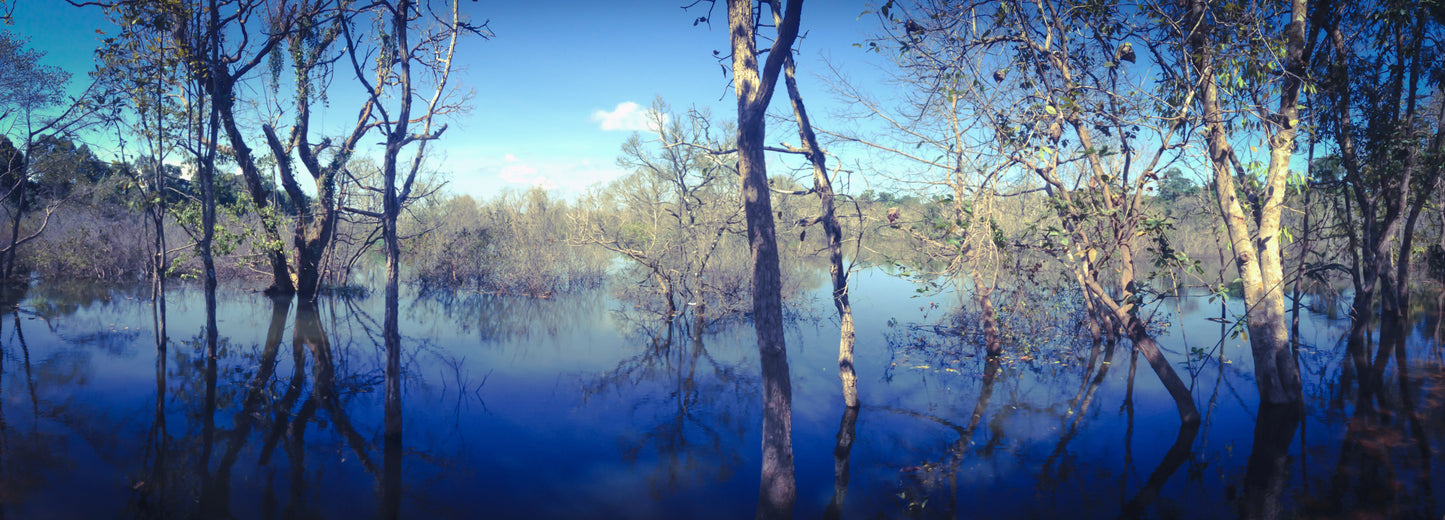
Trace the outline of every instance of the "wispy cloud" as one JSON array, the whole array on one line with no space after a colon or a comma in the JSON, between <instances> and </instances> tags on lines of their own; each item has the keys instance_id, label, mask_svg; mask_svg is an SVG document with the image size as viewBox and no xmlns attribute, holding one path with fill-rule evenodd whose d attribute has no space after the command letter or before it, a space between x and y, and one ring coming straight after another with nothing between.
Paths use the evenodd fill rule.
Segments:
<instances>
[{"instance_id":1,"label":"wispy cloud","mask_svg":"<svg viewBox=\"0 0 1445 520\"><path fill-rule=\"evenodd\" d=\"M599 123L601 129L605 131L649 131L655 129L656 121L652 110L644 108L636 103L628 101L620 103L611 111L597 110L592 113L592 121ZM665 115L662 122L666 122Z\"/></svg>"},{"instance_id":2,"label":"wispy cloud","mask_svg":"<svg viewBox=\"0 0 1445 520\"><path fill-rule=\"evenodd\" d=\"M522 189L537 186L563 197L574 197L582 193L592 185L613 180L628 172L601 158L575 157L551 157L535 160L526 155L511 153L496 153L468 158L468 165L451 179L450 188L458 193L469 194L479 198L487 198L507 189Z\"/></svg>"},{"instance_id":3,"label":"wispy cloud","mask_svg":"<svg viewBox=\"0 0 1445 520\"><path fill-rule=\"evenodd\" d=\"M500 168L497 175L504 182L510 184L522 184L541 187L548 190L556 188L556 183L544 175L540 175L538 169L522 162L512 154L507 154L504 159L505 165Z\"/></svg>"}]
</instances>

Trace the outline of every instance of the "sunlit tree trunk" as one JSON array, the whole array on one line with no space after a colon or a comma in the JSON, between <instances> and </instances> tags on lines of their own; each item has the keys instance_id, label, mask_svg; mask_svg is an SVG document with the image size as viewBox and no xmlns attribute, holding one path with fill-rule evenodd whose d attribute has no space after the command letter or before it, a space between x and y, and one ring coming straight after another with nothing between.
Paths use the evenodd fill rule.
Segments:
<instances>
[{"instance_id":1,"label":"sunlit tree trunk","mask_svg":"<svg viewBox=\"0 0 1445 520\"><path fill-rule=\"evenodd\" d=\"M784 67L785 83L797 123L803 150L813 167L814 190L820 201L822 213L817 220L824 228L829 254L829 269L832 285L832 299L839 316L840 339L838 361L839 374L845 406L851 408L859 407L859 402L853 356L855 341L855 329L848 287L848 271L843 262L842 247L842 231L836 216L835 203L835 194L826 166L826 157L817 140L796 82L794 61L789 48ZM781 22L778 18L775 6L775 20Z\"/></svg>"},{"instance_id":2,"label":"sunlit tree trunk","mask_svg":"<svg viewBox=\"0 0 1445 520\"><path fill-rule=\"evenodd\" d=\"M1265 124L1273 127L1269 140L1270 158L1252 234L1250 220L1238 198L1232 164L1234 151L1229 143L1223 115L1223 103L1219 85L1217 56L1206 19L1207 4L1198 0L1189 2L1185 26L1195 29L1184 37L1202 84L1199 103L1207 131L1206 140L1220 212L1224 219L1243 287L1248 323L1248 333L1255 365L1254 371L1261 401L1275 404L1300 403L1302 398L1300 373L1290 348L1287 319L1285 312L1280 227L1289 163L1293 154L1296 130L1299 123L1297 102L1304 72L1306 0L1293 0L1290 23L1285 32L1287 73L1282 85L1278 111L1268 115Z\"/></svg>"},{"instance_id":3,"label":"sunlit tree trunk","mask_svg":"<svg viewBox=\"0 0 1445 520\"><path fill-rule=\"evenodd\" d=\"M779 257L764 155L766 113L781 67L797 35L802 0L793 0L788 3L771 50L763 67L759 68L756 43L756 19L753 0L727 0L738 118L738 165L753 265L753 310L763 381L764 415L762 431L763 446L758 518L791 518L796 495L791 436L791 387L783 329Z\"/></svg>"}]
</instances>

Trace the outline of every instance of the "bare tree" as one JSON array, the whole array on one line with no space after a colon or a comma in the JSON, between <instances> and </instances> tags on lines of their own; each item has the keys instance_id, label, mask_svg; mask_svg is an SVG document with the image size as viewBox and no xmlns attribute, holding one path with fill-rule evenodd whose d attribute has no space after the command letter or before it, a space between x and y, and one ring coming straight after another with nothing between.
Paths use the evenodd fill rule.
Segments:
<instances>
[{"instance_id":1,"label":"bare tree","mask_svg":"<svg viewBox=\"0 0 1445 520\"><path fill-rule=\"evenodd\" d=\"M587 210L577 214L571 234L573 243L596 245L630 259L648 279L641 284L652 288L664 300L666 319L686 312L698 319L742 312L747 290L725 265L738 245L734 237L742 236L742 206L737 186L730 182L736 172L719 136L714 136L709 114L692 109L683 114L673 112L659 99L648 112L650 131L656 138L645 142L639 133L625 141L618 164L635 172L587 196Z\"/></svg>"},{"instance_id":2,"label":"bare tree","mask_svg":"<svg viewBox=\"0 0 1445 520\"><path fill-rule=\"evenodd\" d=\"M855 329L848 287L849 268L844 266L842 246L843 238L835 206L836 195L828 171L825 152L820 145L797 84L795 60L789 47L784 65L784 79L796 122L802 147L795 151L806 156L812 168L813 192L817 195L821 208L821 215L803 224L819 223L823 227L827 244L833 301L839 316L840 339L838 361L840 383L846 409L855 409L860 406L857 388L857 377L854 368L853 354L855 341ZM782 22L779 15L782 11L776 0L770 0L776 24Z\"/></svg>"},{"instance_id":3,"label":"bare tree","mask_svg":"<svg viewBox=\"0 0 1445 520\"><path fill-rule=\"evenodd\" d=\"M371 125L384 137L380 185L363 187L382 196L381 213L357 210L380 220L386 261L385 302L383 333L386 355L385 399L388 404L384 427L388 445L400 445L402 432L400 368L399 289L400 251L398 221L403 207L413 196L413 189L424 162L428 143L442 136L446 128L438 119L463 107L454 86L449 84L457 43L464 34L491 36L484 23L476 26L461 19L460 0L442 1L380 0L348 13L341 30L355 78L367 93L366 111L372 119ZM385 480L399 482L401 457L386 457ZM386 486L382 503L395 504L399 499L399 486ZM401 163L403 150L414 145L415 150L408 163ZM418 91L429 87L432 95L418 104ZM369 18L374 22L375 32L363 31ZM393 515L396 508L387 507Z\"/></svg>"}]
</instances>

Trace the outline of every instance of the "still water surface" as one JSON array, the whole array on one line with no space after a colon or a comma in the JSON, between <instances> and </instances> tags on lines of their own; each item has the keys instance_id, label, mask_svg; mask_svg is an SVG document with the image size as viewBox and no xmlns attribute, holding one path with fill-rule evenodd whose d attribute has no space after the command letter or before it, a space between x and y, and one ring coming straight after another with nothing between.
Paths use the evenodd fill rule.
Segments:
<instances>
[{"instance_id":1,"label":"still water surface","mask_svg":"<svg viewBox=\"0 0 1445 520\"><path fill-rule=\"evenodd\" d=\"M760 457L761 391L753 330L747 322L720 323L704 330L642 316L604 290L542 300L470 294L409 296L401 303L403 442L389 447L383 440L385 360L381 336L382 298L331 298L312 308L232 289L219 295L219 353L213 365L203 355L205 306L199 289L178 288L169 295L169 341L158 355L153 313L146 289L36 287L0 320L0 515L19 518L290 517L365 518L394 507L410 518L748 518L756 507ZM854 276L860 412L844 413L836 372L837 324L825 289L793 307L787 337L792 374L798 517L1097 518L1119 517L1216 518L1275 512L1304 517L1440 518L1445 486L1432 472L1445 439L1445 384L1437 313L1422 313L1399 350L1370 346L1358 369L1344 340L1349 321L1315 313L1302 317L1300 358L1308 403L1302 422L1270 415L1257 424L1256 391L1244 338L1221 340L1220 305L1189 297L1160 305L1161 344L1191 386L1205 421L1197 428L1180 428L1175 406L1146 363L1136 367L1126 344L1113 348L1066 340L1078 324L1057 309L1042 309L1002 362L987 363L977 342L952 332L957 295L914 296L913 286L875 270ZM401 503L387 505L385 489L397 486ZM402 463L399 477L382 471L388 460Z\"/></svg>"}]
</instances>

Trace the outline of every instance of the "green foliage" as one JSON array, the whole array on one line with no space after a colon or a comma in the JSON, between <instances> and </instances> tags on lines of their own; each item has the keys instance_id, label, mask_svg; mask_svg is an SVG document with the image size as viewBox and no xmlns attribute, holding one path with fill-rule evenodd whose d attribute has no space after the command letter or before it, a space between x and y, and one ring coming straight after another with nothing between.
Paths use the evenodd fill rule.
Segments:
<instances>
[{"instance_id":1,"label":"green foliage","mask_svg":"<svg viewBox=\"0 0 1445 520\"><path fill-rule=\"evenodd\" d=\"M1183 197L1191 197L1200 193L1201 188L1188 178L1178 168L1171 168L1164 173L1158 186L1157 196L1160 201L1171 204Z\"/></svg>"}]
</instances>

